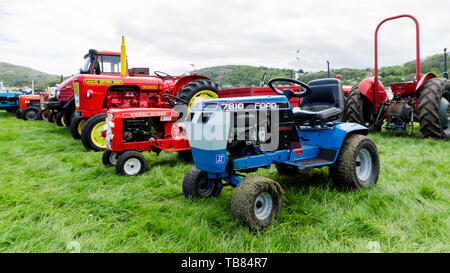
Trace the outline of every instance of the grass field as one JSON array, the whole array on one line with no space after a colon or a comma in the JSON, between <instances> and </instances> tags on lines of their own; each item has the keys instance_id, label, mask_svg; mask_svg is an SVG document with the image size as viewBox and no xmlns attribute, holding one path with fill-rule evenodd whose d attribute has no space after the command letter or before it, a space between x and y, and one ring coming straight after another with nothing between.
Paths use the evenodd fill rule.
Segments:
<instances>
[{"instance_id":1,"label":"grass field","mask_svg":"<svg viewBox=\"0 0 450 273\"><path fill-rule=\"evenodd\" d=\"M68 129L44 121L29 122L18 120L11 114L0 111L0 252L68 252L79 249L83 252L372 252L450 252L449 204L450 190L450 142L422 139L417 131L414 137L395 136L391 134L373 134L369 136L378 144L381 160L381 172L377 187L350 192L342 192L335 189L328 178L328 170L324 168L302 177L280 177L274 169L260 170L257 174L266 176L280 182L285 191L285 201L279 218L263 231L251 232L233 217L230 210L233 188L226 188L218 198L203 200L186 200L181 191L181 181L192 164L180 162L176 154L145 154L150 169L139 177L125 177L116 175L114 168L105 168L101 162L101 153L86 152L80 141L73 140Z\"/></svg>"}]
</instances>

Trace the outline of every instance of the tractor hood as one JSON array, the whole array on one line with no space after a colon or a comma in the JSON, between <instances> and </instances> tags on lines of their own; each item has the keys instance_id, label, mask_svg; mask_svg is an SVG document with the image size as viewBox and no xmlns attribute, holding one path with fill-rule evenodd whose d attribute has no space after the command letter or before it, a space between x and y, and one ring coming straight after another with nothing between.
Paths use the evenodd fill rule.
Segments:
<instances>
[{"instance_id":1,"label":"tractor hood","mask_svg":"<svg viewBox=\"0 0 450 273\"><path fill-rule=\"evenodd\" d=\"M255 141L260 139L264 139L264 130L262 136L260 128L262 124L266 124L268 120L262 121L260 114L267 117L267 113L282 110L291 110L292 108L288 100L285 96L260 96L256 97L214 99L196 103L186 119L186 129L195 164L197 168L205 171L219 173L223 172L228 160L228 156L226 152L227 144L233 141Z\"/></svg>"}]
</instances>

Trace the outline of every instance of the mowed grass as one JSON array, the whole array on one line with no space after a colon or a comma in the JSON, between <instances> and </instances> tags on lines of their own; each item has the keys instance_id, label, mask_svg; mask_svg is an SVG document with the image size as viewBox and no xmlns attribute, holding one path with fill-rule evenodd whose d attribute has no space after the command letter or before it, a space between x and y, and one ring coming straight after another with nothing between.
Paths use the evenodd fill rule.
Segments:
<instances>
[{"instance_id":1,"label":"mowed grass","mask_svg":"<svg viewBox=\"0 0 450 273\"><path fill-rule=\"evenodd\" d=\"M230 204L234 189L227 187L217 199L188 200L182 195L181 184L185 173L194 165L180 161L176 154L162 153L160 155L145 153L150 169L139 177L125 177L117 175L114 168L106 168L101 162L101 153L87 152L79 141L73 140L68 129L43 121L29 122L17 119L11 114L0 111L0 252L69 252L75 249L69 246L79 244L81 252L372 252L450 252L449 227L450 159L450 142L422 139L418 130L413 137L405 137L405 133L369 135L378 144L381 160L381 172L377 187L349 192L338 191L333 187L326 168L315 170L306 176L288 177L279 176L275 169L261 170L256 173L278 181L285 190L284 204L280 216L270 227L258 232L250 231L231 215Z\"/></svg>"}]
</instances>

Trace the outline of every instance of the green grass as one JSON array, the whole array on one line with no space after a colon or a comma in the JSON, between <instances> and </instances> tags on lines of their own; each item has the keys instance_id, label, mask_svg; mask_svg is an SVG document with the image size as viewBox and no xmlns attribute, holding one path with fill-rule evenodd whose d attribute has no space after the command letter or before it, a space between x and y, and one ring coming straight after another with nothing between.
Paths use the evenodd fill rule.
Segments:
<instances>
[{"instance_id":1,"label":"green grass","mask_svg":"<svg viewBox=\"0 0 450 273\"><path fill-rule=\"evenodd\" d=\"M105 168L101 162L101 153L86 152L81 143L71 138L69 130L44 121L28 122L17 120L12 114L1 111L0 119L0 252L69 252L67 244L73 241L80 243L81 252L370 252L378 249L369 246L375 244L383 252L449 252L450 142L422 139L416 130L414 137L401 137L406 134L370 134L378 146L381 158L381 172L377 187L345 193L337 190L332 186L326 167L303 177L285 177L277 175L275 169L261 170L256 173L277 180L285 190L285 201L279 218L263 231L251 232L231 215L230 206L233 190L227 187L217 199L185 200L181 190L181 181L192 164L180 162L176 154L163 153L159 155L145 153L150 169L139 177L125 177L116 175L114 168Z\"/></svg>"}]
</instances>

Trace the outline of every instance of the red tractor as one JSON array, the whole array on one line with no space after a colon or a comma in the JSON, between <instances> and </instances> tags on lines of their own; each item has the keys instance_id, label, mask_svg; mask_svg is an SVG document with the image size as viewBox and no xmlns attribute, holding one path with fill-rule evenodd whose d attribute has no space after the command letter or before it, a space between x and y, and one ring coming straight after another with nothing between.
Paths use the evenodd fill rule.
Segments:
<instances>
[{"instance_id":1,"label":"red tractor","mask_svg":"<svg viewBox=\"0 0 450 273\"><path fill-rule=\"evenodd\" d=\"M126 108L124 109L110 109L107 113L105 125L107 146L107 150L104 151L102 159L104 165L109 166L115 166L117 172L124 175L132 176L141 174L146 168L146 161L143 155L138 151L155 151L158 155L161 151L170 152L178 152L181 158L188 159L191 155L190 148L184 128L183 123L175 123L180 115L175 109L161 108Z\"/></svg>"},{"instance_id":2,"label":"red tractor","mask_svg":"<svg viewBox=\"0 0 450 273\"><path fill-rule=\"evenodd\" d=\"M411 124L409 134L411 135L414 122L420 122L420 130L424 137L431 137L441 139L448 139L450 135L450 82L444 78L438 78L434 73L426 73L422 78L420 66L420 56L419 25L417 19L410 15L398 15L400 16L389 17L378 24L375 33L375 66L374 77L365 78L358 86L353 87L348 96L346 106L346 116L348 121L361 124L368 127L373 131L380 131L385 120L386 123L384 127L386 131L395 130L406 130L407 124ZM416 79L411 81L389 84L393 94L393 98L389 99L384 87L378 78L378 32L381 25L388 21L401 18L409 18L414 21L416 28Z\"/></svg>"},{"instance_id":3,"label":"red tractor","mask_svg":"<svg viewBox=\"0 0 450 273\"><path fill-rule=\"evenodd\" d=\"M46 113L40 109L40 105L41 101L47 101L47 96L45 92L41 92L40 94L28 94L19 96L19 107L16 112L16 117L21 118L25 120L41 120L47 118Z\"/></svg>"},{"instance_id":4,"label":"red tractor","mask_svg":"<svg viewBox=\"0 0 450 273\"><path fill-rule=\"evenodd\" d=\"M213 83L209 78L195 74L187 76L171 76L163 72L155 71L155 76L149 76L149 68L135 68L128 70L124 42L123 38L121 53L103 52L100 56L96 50L91 50L87 58L86 64L83 70L87 72L74 76L67 83L73 88L73 108L74 112L70 112L72 108L68 107L69 110L64 110L62 116L68 116L64 120L69 120L69 115L74 115L70 122L71 134L76 139L81 139L85 147L89 150L105 150L107 146L104 127L107 109L118 108L170 108L175 104L185 104L191 106L197 100L212 98L217 98L217 84Z\"/></svg>"}]
</instances>

